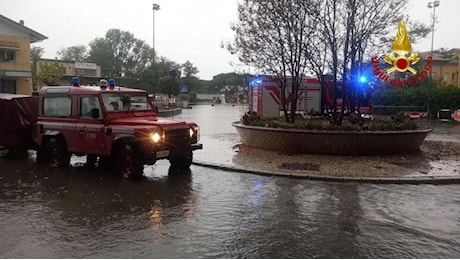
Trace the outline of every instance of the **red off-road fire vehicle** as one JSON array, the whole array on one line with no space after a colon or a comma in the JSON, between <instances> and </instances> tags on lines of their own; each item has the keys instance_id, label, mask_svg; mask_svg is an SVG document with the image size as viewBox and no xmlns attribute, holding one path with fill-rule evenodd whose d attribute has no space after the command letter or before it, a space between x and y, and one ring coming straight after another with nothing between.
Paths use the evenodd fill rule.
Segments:
<instances>
[{"instance_id":1,"label":"red off-road fire vehicle","mask_svg":"<svg viewBox=\"0 0 460 260\"><path fill-rule=\"evenodd\" d=\"M71 155L83 156L87 155L87 164L95 164L99 159L99 164L106 164L115 166L116 170L126 177L135 179L142 176L144 164L151 165L160 159L169 159L171 167L186 168L192 164L193 150L202 149L202 144L198 143L199 139L199 126L195 123L180 121L158 117L148 94L144 90L116 87L114 81L101 80L101 86L79 86L78 81L72 86L63 86L43 87L39 92L38 97L8 96L0 104L0 108L9 108L9 117L0 119L0 145L8 148L23 147L31 148L37 150L37 162L55 164L59 167L69 167Z\"/></svg>"}]
</instances>

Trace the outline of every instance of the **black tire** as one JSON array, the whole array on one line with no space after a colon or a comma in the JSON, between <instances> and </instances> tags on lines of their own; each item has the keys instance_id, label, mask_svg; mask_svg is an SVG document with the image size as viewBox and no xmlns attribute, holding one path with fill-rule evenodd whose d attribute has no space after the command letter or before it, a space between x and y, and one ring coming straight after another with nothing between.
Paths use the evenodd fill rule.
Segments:
<instances>
[{"instance_id":1,"label":"black tire","mask_svg":"<svg viewBox=\"0 0 460 260\"><path fill-rule=\"evenodd\" d=\"M36 154L36 162L42 164L47 163L47 159L44 157L46 157L45 152L43 148L44 147L38 147Z\"/></svg>"},{"instance_id":2,"label":"black tire","mask_svg":"<svg viewBox=\"0 0 460 260\"><path fill-rule=\"evenodd\" d=\"M100 156L97 165L98 163L98 168L103 169L110 170L114 170L115 168L113 162L114 162L110 156L102 156L101 158Z\"/></svg>"},{"instance_id":3,"label":"black tire","mask_svg":"<svg viewBox=\"0 0 460 260\"><path fill-rule=\"evenodd\" d=\"M192 150L187 150L187 151L175 153L171 155L169 159L171 166L172 167L178 169L185 169L190 167L192 163L193 159L193 154Z\"/></svg>"},{"instance_id":4,"label":"black tire","mask_svg":"<svg viewBox=\"0 0 460 260\"><path fill-rule=\"evenodd\" d=\"M38 151L39 145L39 144L36 131L36 123L32 123L29 127L27 131L28 144L28 148L29 147L33 149L37 149Z\"/></svg>"},{"instance_id":5,"label":"black tire","mask_svg":"<svg viewBox=\"0 0 460 260\"><path fill-rule=\"evenodd\" d=\"M65 168L69 167L70 163L71 154L67 150L65 143L61 140L56 138L51 138L46 140L42 146L37 152L37 162L42 163L52 164L56 164L60 168Z\"/></svg>"},{"instance_id":6,"label":"black tire","mask_svg":"<svg viewBox=\"0 0 460 260\"><path fill-rule=\"evenodd\" d=\"M190 168L185 167L179 168L175 167L171 165L169 169L168 170L168 176L175 179L170 179L173 180L181 180L182 178L186 178L191 176L191 172Z\"/></svg>"},{"instance_id":7,"label":"black tire","mask_svg":"<svg viewBox=\"0 0 460 260\"><path fill-rule=\"evenodd\" d=\"M96 165L98 161L98 156L89 154L86 157L86 162L85 166L89 168L94 168Z\"/></svg>"},{"instance_id":8,"label":"black tire","mask_svg":"<svg viewBox=\"0 0 460 260\"><path fill-rule=\"evenodd\" d=\"M136 180L141 178L143 174L143 162L139 159L135 147L131 144L127 143L122 145L120 149L117 154L116 163L118 172L124 177L128 179Z\"/></svg>"}]
</instances>

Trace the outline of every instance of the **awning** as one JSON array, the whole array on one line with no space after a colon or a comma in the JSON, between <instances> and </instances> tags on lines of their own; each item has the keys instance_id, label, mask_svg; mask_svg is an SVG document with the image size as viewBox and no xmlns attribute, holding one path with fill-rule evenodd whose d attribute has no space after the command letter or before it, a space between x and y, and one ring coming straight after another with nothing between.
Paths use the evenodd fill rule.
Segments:
<instances>
[{"instance_id":1,"label":"awning","mask_svg":"<svg viewBox=\"0 0 460 260\"><path fill-rule=\"evenodd\" d=\"M19 50L20 48L20 46L18 42L16 41L10 41L4 40L0 40L0 49L8 49Z\"/></svg>"}]
</instances>

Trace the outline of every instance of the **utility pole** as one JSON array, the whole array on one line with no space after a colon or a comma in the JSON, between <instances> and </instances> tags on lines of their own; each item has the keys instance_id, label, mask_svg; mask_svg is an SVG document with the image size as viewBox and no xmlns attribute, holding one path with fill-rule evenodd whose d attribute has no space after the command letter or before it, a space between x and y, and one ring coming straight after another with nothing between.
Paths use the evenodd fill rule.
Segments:
<instances>
[{"instance_id":1,"label":"utility pole","mask_svg":"<svg viewBox=\"0 0 460 260\"><path fill-rule=\"evenodd\" d=\"M159 5L154 3L153 6L153 40L152 47L153 45L152 63L152 79L153 87L154 87L155 71L155 11L161 10ZM152 93L154 96L154 88L152 89Z\"/></svg>"},{"instance_id":2,"label":"utility pole","mask_svg":"<svg viewBox=\"0 0 460 260\"><path fill-rule=\"evenodd\" d=\"M434 49L433 51L434 41L434 33L436 17L435 14L436 7L439 7L440 3L441 2L437 0L435 1L429 2L427 6L429 9L433 8L432 25L432 32L431 51L431 56L433 59ZM431 87L433 80L432 71L433 65L432 63L430 70L430 83L428 87L428 95L427 106L428 120L431 121L430 106Z\"/></svg>"}]
</instances>

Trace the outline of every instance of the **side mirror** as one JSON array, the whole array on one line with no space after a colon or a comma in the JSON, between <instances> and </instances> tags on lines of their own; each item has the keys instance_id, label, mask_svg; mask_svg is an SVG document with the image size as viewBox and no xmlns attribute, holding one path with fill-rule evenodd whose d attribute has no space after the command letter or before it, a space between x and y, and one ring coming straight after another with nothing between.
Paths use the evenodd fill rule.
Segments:
<instances>
[{"instance_id":1,"label":"side mirror","mask_svg":"<svg viewBox=\"0 0 460 260\"><path fill-rule=\"evenodd\" d=\"M100 110L98 108L95 108L91 109L91 117L95 119L98 119L100 116Z\"/></svg>"}]
</instances>

